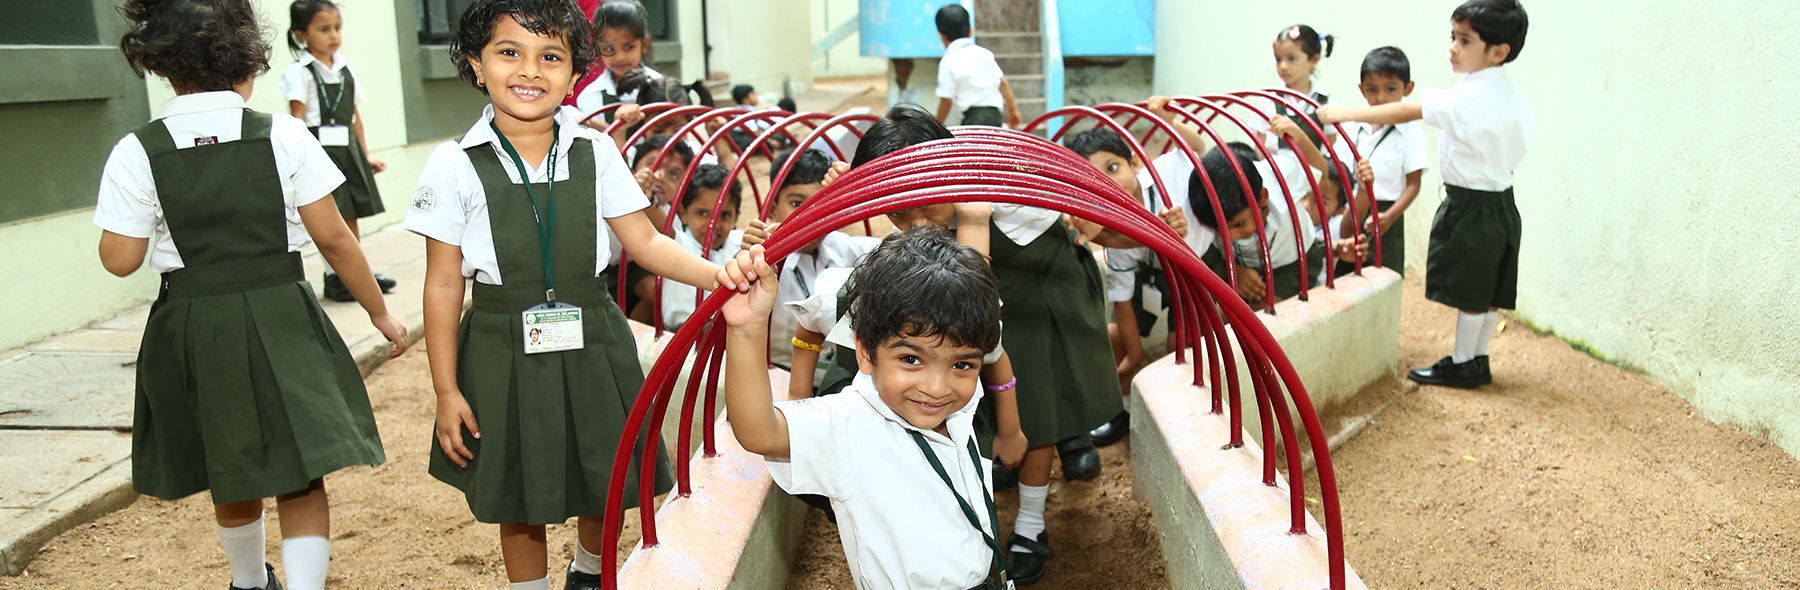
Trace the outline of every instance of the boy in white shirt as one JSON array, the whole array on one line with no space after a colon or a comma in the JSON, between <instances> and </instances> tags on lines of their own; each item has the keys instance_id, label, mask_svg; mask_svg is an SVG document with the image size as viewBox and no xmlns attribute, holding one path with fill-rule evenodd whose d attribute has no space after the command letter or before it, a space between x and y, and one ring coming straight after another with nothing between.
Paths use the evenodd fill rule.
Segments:
<instances>
[{"instance_id":1,"label":"boy in white shirt","mask_svg":"<svg viewBox=\"0 0 1800 590\"><path fill-rule=\"evenodd\" d=\"M748 292L735 295L721 311L727 326L726 402L731 428L744 449L764 456L775 482L789 493L825 495L835 510L848 565L859 590L898 588L948 590L1005 586L989 472L977 450L972 420L982 394L979 383L984 351L997 346L1001 332L997 281L980 253L956 243L942 228L923 227L890 235L863 263L849 298L860 374L841 394L772 403L765 354L768 321L776 301L775 274L757 246L739 255L738 262L753 265Z\"/></svg>"},{"instance_id":2,"label":"boy in white shirt","mask_svg":"<svg viewBox=\"0 0 1800 590\"><path fill-rule=\"evenodd\" d=\"M1450 89L1425 89L1421 102L1389 104L1359 109L1322 108L1318 115L1327 122L1357 121L1394 125L1420 119L1443 130L1439 157L1447 195L1434 220L1427 262L1427 298L1459 309L1454 353L1430 367L1415 369L1407 376L1416 383L1475 388L1492 381L1486 349L1497 324L1497 310L1515 308L1521 226L1513 192L1513 173L1527 152L1535 117L1521 93L1506 76L1504 65L1515 60L1526 39L1529 18L1516 0L1470 0L1454 10L1450 53L1454 72L1469 74Z\"/></svg>"},{"instance_id":3,"label":"boy in white shirt","mask_svg":"<svg viewBox=\"0 0 1800 590\"><path fill-rule=\"evenodd\" d=\"M1372 183L1379 213L1364 221L1365 233L1378 223L1381 236L1382 266L1404 274L1405 248L1403 214L1420 192L1423 172L1428 168L1425 135L1415 121L1396 125L1354 124L1346 129L1363 158L1355 167L1358 184ZM1362 62L1360 91L1372 107L1398 102L1413 92L1409 60L1402 50L1392 46L1373 49ZM1341 139L1335 152L1342 157L1350 157L1348 148ZM1366 202L1369 194L1363 192L1358 204Z\"/></svg>"},{"instance_id":4,"label":"boy in white shirt","mask_svg":"<svg viewBox=\"0 0 1800 590\"><path fill-rule=\"evenodd\" d=\"M1017 128L1024 124L1011 87L992 52L975 44L971 36L971 21L969 13L960 4L948 4L936 13L935 22L946 49L939 65L936 94L941 97L936 116L940 123L946 123L953 106L962 116L961 125L1002 126L1001 106L1005 108L1004 121L1007 126Z\"/></svg>"}]
</instances>

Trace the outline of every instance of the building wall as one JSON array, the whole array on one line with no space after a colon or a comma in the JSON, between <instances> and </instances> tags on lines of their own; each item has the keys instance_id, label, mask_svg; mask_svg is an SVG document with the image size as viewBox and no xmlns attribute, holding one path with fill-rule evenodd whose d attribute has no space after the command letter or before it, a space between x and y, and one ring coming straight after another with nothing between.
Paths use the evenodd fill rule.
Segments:
<instances>
[{"instance_id":1,"label":"building wall","mask_svg":"<svg viewBox=\"0 0 1800 590\"><path fill-rule=\"evenodd\" d=\"M1800 80L1786 71L1800 50L1784 36L1800 24L1800 9L1785 1L1751 0L1698 4L1668 0L1609 2L1527 2L1534 28L1509 75L1528 97L1538 118L1532 145L1516 183L1523 226L1519 314L1533 323L1634 367L1686 397L1709 418L1765 434L1791 453L1800 454L1800 346L1790 333L1800 321L1795 285L1800 283L1800 235L1792 229L1800 207L1790 181L1800 164L1784 155ZM1317 0L1269 3L1158 1L1156 84L1159 93L1217 92L1278 83L1268 47L1277 30L1302 21L1341 39L1336 55L1323 61L1317 84L1341 104L1364 105L1354 86L1362 55L1376 46L1397 45L1409 54L1420 87L1445 87L1458 81L1447 65L1449 14L1456 3L1386 0L1349 4ZM1420 278L1431 215L1440 201L1434 129L1424 193L1407 217L1411 271Z\"/></svg>"},{"instance_id":2,"label":"building wall","mask_svg":"<svg viewBox=\"0 0 1800 590\"><path fill-rule=\"evenodd\" d=\"M811 51L812 36L809 22L803 15L811 14L808 0L765 0L754 4L729 3L729 37L731 61L731 76L733 84L751 84L757 88L760 96L770 99L782 97L786 83L791 82L793 91L798 92L810 87L813 77Z\"/></svg>"},{"instance_id":3,"label":"building wall","mask_svg":"<svg viewBox=\"0 0 1800 590\"><path fill-rule=\"evenodd\" d=\"M875 76L884 74L888 68L887 59L863 56L860 49L860 27L855 27L858 32L853 32L840 43L812 62L814 75L818 78L862 76ZM858 0L812 0L811 43L817 43L822 40L836 27L847 20L858 18L860 8Z\"/></svg>"}]
</instances>

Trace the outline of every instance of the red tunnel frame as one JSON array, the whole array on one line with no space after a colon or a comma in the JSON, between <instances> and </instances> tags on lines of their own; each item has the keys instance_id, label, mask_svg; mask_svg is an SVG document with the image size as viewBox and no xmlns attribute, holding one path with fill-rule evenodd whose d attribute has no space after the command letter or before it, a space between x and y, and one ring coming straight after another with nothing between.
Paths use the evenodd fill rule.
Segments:
<instances>
[{"instance_id":1,"label":"red tunnel frame","mask_svg":"<svg viewBox=\"0 0 1800 590\"><path fill-rule=\"evenodd\" d=\"M1185 293L1207 295L1186 297L1184 313L1206 327L1201 332L1210 346L1228 352L1222 320L1229 319L1258 392L1258 412L1273 413L1283 430L1281 449L1292 462L1300 453L1279 385L1289 392L1306 430L1321 486L1332 589L1342 589L1346 583L1341 523L1335 478L1319 420L1293 367L1253 310L1244 304L1232 288L1211 273L1181 238L1103 175L1065 149L1024 133L963 127L956 129L957 138L912 146L845 175L806 202L764 244L769 258L777 262L803 245L850 223L905 208L964 201L1010 203L1051 209L1104 224L1152 248L1163 258L1170 283ZM648 375L622 432L607 496L603 530L608 546L616 546L623 515L620 508L633 448L640 435L645 437L640 473L652 473L661 436L646 427L662 422L676 377L692 349L696 360L684 401L682 432L690 432L700 377L710 372L705 399L707 456L717 455L710 444L724 328L711 321L690 321L676 331ZM641 480L639 501L645 547L657 546L653 506L654 476ZM1304 474L1291 480L1292 533L1305 533ZM1217 376L1234 379L1236 366L1227 359L1225 370L1219 370L1218 355L1208 354L1214 385L1214 411L1220 410ZM695 317L712 318L731 294L716 292L696 306ZM617 588L616 559L603 560L605 588ZM1265 485L1275 485L1273 452L1265 453ZM1231 408L1235 425L1239 406L1234 386ZM1271 440L1270 420L1264 419L1265 444ZM1241 427L1234 429L1232 444L1241 444ZM680 464L692 459L683 453L675 458Z\"/></svg>"}]
</instances>

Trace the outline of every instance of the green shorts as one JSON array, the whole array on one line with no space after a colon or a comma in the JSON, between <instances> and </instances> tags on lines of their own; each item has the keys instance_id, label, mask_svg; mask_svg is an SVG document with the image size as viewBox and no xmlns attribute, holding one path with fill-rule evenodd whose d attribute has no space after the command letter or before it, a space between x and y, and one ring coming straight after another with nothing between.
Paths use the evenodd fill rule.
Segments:
<instances>
[{"instance_id":1,"label":"green shorts","mask_svg":"<svg viewBox=\"0 0 1800 590\"><path fill-rule=\"evenodd\" d=\"M1005 118L1000 108L989 106L978 106L967 109L963 112L961 125L978 125L998 127L1004 126Z\"/></svg>"},{"instance_id":2,"label":"green shorts","mask_svg":"<svg viewBox=\"0 0 1800 590\"><path fill-rule=\"evenodd\" d=\"M1501 192L1481 191L1446 185L1446 198L1437 211L1430 235L1426 273L1426 295L1428 299L1468 312L1486 312L1491 308L1512 309L1516 307L1521 221L1511 188Z\"/></svg>"}]
</instances>

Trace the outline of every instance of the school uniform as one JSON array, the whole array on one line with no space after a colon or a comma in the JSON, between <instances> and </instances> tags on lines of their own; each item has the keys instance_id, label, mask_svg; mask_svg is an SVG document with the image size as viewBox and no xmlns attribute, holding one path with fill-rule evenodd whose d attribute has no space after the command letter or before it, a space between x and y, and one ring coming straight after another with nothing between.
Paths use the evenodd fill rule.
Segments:
<instances>
[{"instance_id":1,"label":"school uniform","mask_svg":"<svg viewBox=\"0 0 1800 590\"><path fill-rule=\"evenodd\" d=\"M351 130L356 108L365 98L362 88L357 83L354 71L341 54L334 54L331 67L320 63L310 52L303 52L300 58L286 69L278 83L283 96L289 101L304 102L308 129L320 140L328 155L345 177L343 185L333 192L335 202L344 218L354 220L373 216L386 211L367 156L366 149Z\"/></svg>"},{"instance_id":2,"label":"school uniform","mask_svg":"<svg viewBox=\"0 0 1800 590\"><path fill-rule=\"evenodd\" d=\"M637 102L637 89L621 93L610 70L605 69L597 60L594 65L598 67L598 74L594 81L580 90L575 97L575 106L583 117L591 114L608 105L620 102ZM646 65L639 66L649 80L661 79L663 75ZM611 122L612 117L608 115L606 119Z\"/></svg>"},{"instance_id":3,"label":"school uniform","mask_svg":"<svg viewBox=\"0 0 1800 590\"><path fill-rule=\"evenodd\" d=\"M1369 160L1374 174L1373 191L1379 211L1386 212L1393 206L1405 188L1407 175L1428 169L1425 132L1415 123L1409 122L1398 125L1378 126L1365 123L1355 123L1346 130L1364 159ZM1381 235L1382 265L1398 273L1404 273L1405 254L1404 223L1402 218ZM1348 146L1341 138L1337 145L1338 153L1349 158ZM1355 166L1347 166L1353 174Z\"/></svg>"},{"instance_id":4,"label":"school uniform","mask_svg":"<svg viewBox=\"0 0 1800 590\"><path fill-rule=\"evenodd\" d=\"M1322 150L1327 145L1318 133L1299 118L1309 118L1317 125L1316 106L1286 94L1275 93L1284 100L1280 102L1258 96L1249 97L1245 99L1264 113L1273 116L1284 116L1294 120L1314 144ZM1270 151L1287 150L1286 143L1276 136L1268 133L1269 122L1257 116L1252 115L1239 118L1254 130L1265 134L1264 143ZM1329 104L1330 95L1315 89L1306 95L1322 105ZM1325 131L1326 139L1335 139L1336 131L1334 127L1323 125L1318 126ZM1298 108L1292 109L1287 106L1290 101Z\"/></svg>"},{"instance_id":5,"label":"school uniform","mask_svg":"<svg viewBox=\"0 0 1800 590\"><path fill-rule=\"evenodd\" d=\"M1504 65L1473 72L1448 89L1424 89L1421 102L1424 122L1442 130L1440 145L1440 169L1447 193L1434 218L1427 260L1426 294L1429 299L1469 312L1485 312L1491 307L1513 309L1516 302L1521 221L1514 199L1512 174L1526 154L1536 118L1519 89L1508 79Z\"/></svg>"},{"instance_id":6,"label":"school uniform","mask_svg":"<svg viewBox=\"0 0 1800 590\"><path fill-rule=\"evenodd\" d=\"M649 205L609 136L578 124L580 114L566 107L555 113L558 141L544 163L528 163L528 180L504 151L492 126L493 106L459 139L441 143L428 158L403 228L462 249L462 275L474 278L472 306L464 315L458 334L458 385L482 429L482 439L463 438L476 457L460 468L431 442L430 475L462 490L477 521L492 523L557 524L572 516L602 516L614 456L630 407L643 383L637 346L607 286L597 279L609 257L608 219L633 214ZM581 307L583 348L526 355L522 313L548 300L537 218L550 214L550 199L555 198L552 250L555 301ZM671 487L667 459L659 450L655 472L658 492ZM637 465L631 466L627 489L636 489ZM636 494L626 494L624 508L636 506ZM637 441L640 446L654 431L646 431Z\"/></svg>"},{"instance_id":7,"label":"school uniform","mask_svg":"<svg viewBox=\"0 0 1800 590\"><path fill-rule=\"evenodd\" d=\"M1169 308L1167 280L1158 255L1148 247L1114 248L1105 248L1104 275L1108 303L1131 302L1139 326L1140 336L1148 336L1161 314ZM1189 221L1189 238L1205 238L1189 245L1201 256L1210 248L1213 233L1199 223L1188 203L1189 176L1194 168L1186 155L1174 152L1157 157L1151 164L1163 178L1173 206L1182 206ZM1137 173L1140 203L1153 215L1166 210L1149 169Z\"/></svg>"},{"instance_id":8,"label":"school uniform","mask_svg":"<svg viewBox=\"0 0 1800 590\"><path fill-rule=\"evenodd\" d=\"M1269 246L1269 259L1274 268L1272 280L1268 290L1278 298L1286 299L1312 287L1311 277L1301 275L1299 260L1310 251L1315 236L1311 216L1304 210L1298 211L1299 226L1295 227L1295 216L1291 214L1287 198L1283 196L1279 183L1274 176L1273 168L1267 161L1258 161L1253 163L1263 180L1263 188L1269 191L1268 206L1264 212L1264 234ZM1239 265L1260 272L1264 267L1261 247L1256 237L1252 236L1234 242L1234 249ZM1309 259L1308 275L1317 263ZM1296 236L1301 236L1301 242L1297 247ZM1296 202L1303 197L1295 197Z\"/></svg>"},{"instance_id":9,"label":"school uniform","mask_svg":"<svg viewBox=\"0 0 1800 590\"><path fill-rule=\"evenodd\" d=\"M379 464L386 461L357 364L303 276L300 250L310 242L297 210L330 194L344 179L302 122L286 115L255 113L235 91L179 95L163 104L156 119L118 141L105 166L93 222L109 233L150 240L149 269L162 275L161 290L147 320L137 359L132 466L135 491L169 501L210 489L214 504L253 500L306 489L310 482L346 466Z\"/></svg>"},{"instance_id":10,"label":"school uniform","mask_svg":"<svg viewBox=\"0 0 1800 590\"><path fill-rule=\"evenodd\" d=\"M774 402L788 424L790 458L764 460L775 483L792 495L813 494L828 497L835 513L848 567L858 590L912 589L925 590L964 590L982 585L996 565L996 520L993 509L991 471L975 449L974 412L985 393L978 386L970 403L950 415L945 424L948 436L912 426L883 402L870 375L859 375L838 395ZM959 505L958 497L973 511L974 523ZM925 452L942 468L943 478Z\"/></svg>"},{"instance_id":11,"label":"school uniform","mask_svg":"<svg viewBox=\"0 0 1800 590\"><path fill-rule=\"evenodd\" d=\"M661 305L664 328L673 331L683 325L696 309L695 286L667 279L662 284ZM708 252L693 235L689 228L678 221L676 225L674 239L687 250L718 265L723 266L742 249L743 230L729 229L723 246ZM702 291L700 297L710 296L711 291ZM721 226L715 231L726 231Z\"/></svg>"},{"instance_id":12,"label":"school uniform","mask_svg":"<svg viewBox=\"0 0 1800 590\"><path fill-rule=\"evenodd\" d=\"M1074 233L1062 224L1061 214L1052 210L996 203L990 223L991 264L1003 299L1003 334L1017 382L1018 410L1023 433L1038 446L1081 435L1115 417L1123 409L1105 315L1106 300L1103 277L1091 251L1074 243Z\"/></svg>"},{"instance_id":13,"label":"school uniform","mask_svg":"<svg viewBox=\"0 0 1800 590\"><path fill-rule=\"evenodd\" d=\"M880 238L852 235L834 231L822 238L815 253L795 252L783 261L778 283L777 302L803 301L812 297L817 282L823 271L835 268L853 268L881 242ZM792 341L798 321L793 312L776 312L773 317L770 333L770 361L781 366L792 367ZM813 330L822 335L829 330Z\"/></svg>"},{"instance_id":14,"label":"school uniform","mask_svg":"<svg viewBox=\"0 0 1800 590\"><path fill-rule=\"evenodd\" d=\"M939 64L936 94L941 98L951 98L954 110L962 114L961 125L1004 126L1005 118L1002 109L1005 104L1000 88L1004 75L991 51L975 44L973 38L966 37L950 42Z\"/></svg>"}]
</instances>

